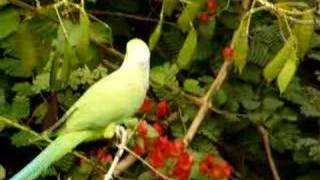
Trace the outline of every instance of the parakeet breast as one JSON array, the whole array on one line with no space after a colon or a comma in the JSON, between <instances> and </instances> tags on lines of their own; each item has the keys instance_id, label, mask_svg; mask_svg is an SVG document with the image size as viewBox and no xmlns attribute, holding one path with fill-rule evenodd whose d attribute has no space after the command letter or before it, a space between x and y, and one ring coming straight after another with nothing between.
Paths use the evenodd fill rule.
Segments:
<instances>
[{"instance_id":1,"label":"parakeet breast","mask_svg":"<svg viewBox=\"0 0 320 180\"><path fill-rule=\"evenodd\" d=\"M76 109L66 123L66 128L67 132L88 129L94 129L103 128L108 124L115 121L132 116L139 108L143 101L146 95L148 85L149 69L139 65L140 66L130 66L126 68L121 68L115 72L99 81L89 88L81 98L71 107Z\"/></svg>"}]
</instances>

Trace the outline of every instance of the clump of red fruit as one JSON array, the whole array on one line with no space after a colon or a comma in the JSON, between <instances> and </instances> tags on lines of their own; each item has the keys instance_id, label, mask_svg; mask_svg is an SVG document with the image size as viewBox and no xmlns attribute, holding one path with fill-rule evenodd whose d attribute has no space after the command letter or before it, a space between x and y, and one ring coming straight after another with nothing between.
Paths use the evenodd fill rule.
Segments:
<instances>
[{"instance_id":1,"label":"clump of red fruit","mask_svg":"<svg viewBox=\"0 0 320 180\"><path fill-rule=\"evenodd\" d=\"M100 163L104 164L109 163L111 163L113 158L111 154L107 152L105 152L101 147L99 150L98 148L96 155Z\"/></svg>"},{"instance_id":2,"label":"clump of red fruit","mask_svg":"<svg viewBox=\"0 0 320 180\"><path fill-rule=\"evenodd\" d=\"M143 154L147 154L147 158L151 166L157 169L166 170L167 174L173 177L178 180L188 180L191 173L191 170L195 163L193 156L188 152L185 144L182 140L178 139L174 140L170 140L165 134L165 129L159 121L156 122L150 127L146 121L140 121L137 127L138 142L131 148L136 154L142 156ZM206 155L200 163L199 168L199 172L213 180L220 179L224 179L230 177L232 172L232 167L228 163L221 159L217 157L210 155ZM165 117L169 111L169 106L168 102L163 100L158 103L157 106L155 115L157 119L161 119ZM146 99L142 106L140 110L145 113L151 112L152 106L152 100ZM223 55L225 59L229 59L233 57L233 50L230 48L225 48L223 51ZM153 128L158 134L158 138L148 138L148 129ZM169 163L169 171L168 168L168 163L166 163L168 160L173 163ZM139 144L139 140L144 140L142 141Z\"/></svg>"},{"instance_id":3,"label":"clump of red fruit","mask_svg":"<svg viewBox=\"0 0 320 180\"><path fill-rule=\"evenodd\" d=\"M204 23L208 22L210 18L210 16L215 15L216 12L218 8L218 4L216 0L207 0L206 3L206 10L205 10L198 15L198 18L199 22Z\"/></svg>"},{"instance_id":4,"label":"clump of red fruit","mask_svg":"<svg viewBox=\"0 0 320 180\"><path fill-rule=\"evenodd\" d=\"M232 172L232 167L223 160L222 160L211 155L208 155L204 157L199 166L199 170L202 174L207 176L213 179L225 178L230 176Z\"/></svg>"}]
</instances>

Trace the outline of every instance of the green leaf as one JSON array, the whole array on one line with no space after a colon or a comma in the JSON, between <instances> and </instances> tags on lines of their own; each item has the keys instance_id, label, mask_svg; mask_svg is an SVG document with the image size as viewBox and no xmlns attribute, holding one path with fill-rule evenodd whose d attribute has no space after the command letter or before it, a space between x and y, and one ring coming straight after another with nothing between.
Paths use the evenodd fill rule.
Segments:
<instances>
[{"instance_id":1,"label":"green leaf","mask_svg":"<svg viewBox=\"0 0 320 180\"><path fill-rule=\"evenodd\" d=\"M39 137L36 136L28 132L24 131L20 131L16 133L10 137L11 142L14 146L19 147L27 146L34 143L35 141L39 140Z\"/></svg>"},{"instance_id":2,"label":"green leaf","mask_svg":"<svg viewBox=\"0 0 320 180\"><path fill-rule=\"evenodd\" d=\"M219 89L215 95L214 94L213 101L216 106L220 106L224 104L228 101L228 96L226 92L222 89Z\"/></svg>"},{"instance_id":3,"label":"green leaf","mask_svg":"<svg viewBox=\"0 0 320 180\"><path fill-rule=\"evenodd\" d=\"M34 69L37 64L37 53L36 48L34 44L33 37L26 24L21 24L16 34L15 47L17 54L21 61L21 63L19 67L19 75L23 77L27 77L31 76Z\"/></svg>"},{"instance_id":4,"label":"green leaf","mask_svg":"<svg viewBox=\"0 0 320 180\"><path fill-rule=\"evenodd\" d=\"M257 109L261 104L260 101L250 100L242 100L241 103L242 105L245 109L250 111L253 110Z\"/></svg>"},{"instance_id":5,"label":"green leaf","mask_svg":"<svg viewBox=\"0 0 320 180\"><path fill-rule=\"evenodd\" d=\"M293 109L286 107L287 108L283 108L283 109L280 113L281 118L285 119L286 120L291 121L293 122L298 120L298 116L297 111L296 113Z\"/></svg>"},{"instance_id":6,"label":"green leaf","mask_svg":"<svg viewBox=\"0 0 320 180\"><path fill-rule=\"evenodd\" d=\"M35 118L35 123L40 124L43 118L45 117L48 110L48 104L45 100L44 102L35 107L35 108L32 114L32 117Z\"/></svg>"},{"instance_id":7,"label":"green leaf","mask_svg":"<svg viewBox=\"0 0 320 180\"><path fill-rule=\"evenodd\" d=\"M11 111L12 116L18 119L20 118L24 118L28 117L30 110L30 100L26 96L22 96L18 95L16 96L15 96L12 104Z\"/></svg>"},{"instance_id":8,"label":"green leaf","mask_svg":"<svg viewBox=\"0 0 320 180\"><path fill-rule=\"evenodd\" d=\"M149 171L145 171L147 172L143 172L143 173L139 175L138 180L154 180L154 175Z\"/></svg>"},{"instance_id":9,"label":"green leaf","mask_svg":"<svg viewBox=\"0 0 320 180\"><path fill-rule=\"evenodd\" d=\"M7 0L0 0L0 6L3 6L9 3L9 1ZM0 178L1 180L1 175Z\"/></svg>"},{"instance_id":10,"label":"green leaf","mask_svg":"<svg viewBox=\"0 0 320 180\"><path fill-rule=\"evenodd\" d=\"M269 96L267 98L266 96L263 100L263 109L267 110L268 111L274 111L282 107L285 104L282 101L275 97Z\"/></svg>"},{"instance_id":11,"label":"green leaf","mask_svg":"<svg viewBox=\"0 0 320 180\"><path fill-rule=\"evenodd\" d=\"M171 16L173 12L177 6L179 2L179 0L164 0L163 3L164 3L163 8L164 6L164 14L168 16Z\"/></svg>"},{"instance_id":12,"label":"green leaf","mask_svg":"<svg viewBox=\"0 0 320 180\"><path fill-rule=\"evenodd\" d=\"M32 87L32 85L30 83L26 82L23 82L19 83L14 84L13 88L12 86L12 91L16 92L19 95L25 96L29 96L33 94Z\"/></svg>"},{"instance_id":13,"label":"green leaf","mask_svg":"<svg viewBox=\"0 0 320 180\"><path fill-rule=\"evenodd\" d=\"M184 90L191 93L198 95L202 95L204 92L204 91L199 85L199 81L198 81L194 79L187 79L184 81L183 88Z\"/></svg>"},{"instance_id":14,"label":"green leaf","mask_svg":"<svg viewBox=\"0 0 320 180\"><path fill-rule=\"evenodd\" d=\"M64 87L68 84L68 80L69 80L72 68L76 66L78 64L78 60L75 54L73 49L67 40L66 42L65 40L64 51L64 58L62 63L61 72L61 77L60 79L62 83L62 87Z\"/></svg>"},{"instance_id":15,"label":"green leaf","mask_svg":"<svg viewBox=\"0 0 320 180\"><path fill-rule=\"evenodd\" d=\"M314 23L307 24L297 23L294 28L293 30L296 37L297 37L298 51L298 57L301 58L305 55L310 48L310 46L314 32L315 28ZM313 22L314 18L313 12L310 11L309 13L304 13L301 19L301 20L305 21L309 21Z\"/></svg>"},{"instance_id":16,"label":"green leaf","mask_svg":"<svg viewBox=\"0 0 320 180\"><path fill-rule=\"evenodd\" d=\"M248 35L249 22L248 18L246 18L242 20L239 26L234 35L234 62L236 67L240 73L241 73L246 64L249 50Z\"/></svg>"},{"instance_id":17,"label":"green leaf","mask_svg":"<svg viewBox=\"0 0 320 180\"><path fill-rule=\"evenodd\" d=\"M150 50L153 50L156 46L160 38L162 29L162 18L160 18L160 20L157 25L155 29L151 35L149 39L148 45L149 45Z\"/></svg>"},{"instance_id":18,"label":"green leaf","mask_svg":"<svg viewBox=\"0 0 320 180\"><path fill-rule=\"evenodd\" d=\"M184 9L180 15L177 22L178 27L184 32L186 32L190 29L192 21L195 19L200 12L206 1L204 0L191 0Z\"/></svg>"},{"instance_id":19,"label":"green leaf","mask_svg":"<svg viewBox=\"0 0 320 180\"><path fill-rule=\"evenodd\" d=\"M20 20L19 15L17 11L13 9L5 9L0 11L0 39L7 37L9 35L16 30L19 24ZM0 2L0 6L5 4L3 3L6 3L6 0L1 0Z\"/></svg>"},{"instance_id":20,"label":"green leaf","mask_svg":"<svg viewBox=\"0 0 320 180\"><path fill-rule=\"evenodd\" d=\"M98 22L93 22L91 23L90 24L90 38L94 41L98 43L103 43L112 44L113 42L112 31L110 27L106 24L96 23Z\"/></svg>"},{"instance_id":21,"label":"green leaf","mask_svg":"<svg viewBox=\"0 0 320 180\"><path fill-rule=\"evenodd\" d=\"M269 64L264 68L263 73L264 77L269 83L278 76L278 75L282 69L288 58L289 59L295 58L296 48L295 49L296 43L296 38L293 36L291 36L285 43L283 47L277 54Z\"/></svg>"},{"instance_id":22,"label":"green leaf","mask_svg":"<svg viewBox=\"0 0 320 180\"><path fill-rule=\"evenodd\" d=\"M80 37L76 47L81 61L82 63L86 64L91 60L90 55L90 48L89 50L90 42L90 21L87 14L84 12L80 12L80 20L79 33Z\"/></svg>"},{"instance_id":23,"label":"green leaf","mask_svg":"<svg viewBox=\"0 0 320 180\"><path fill-rule=\"evenodd\" d=\"M176 77L175 77L178 71L178 69L176 65L171 65L168 63L167 63L162 66L156 66L151 69L151 79L159 85L162 86L166 84L167 83L176 83Z\"/></svg>"},{"instance_id":24,"label":"green leaf","mask_svg":"<svg viewBox=\"0 0 320 180\"><path fill-rule=\"evenodd\" d=\"M286 89L292 79L293 78L296 71L298 65L297 64L298 58L296 54L296 51L292 52L291 56L289 56L284 66L279 74L278 78L277 79L277 84L279 88L281 94L282 93L286 90Z\"/></svg>"},{"instance_id":25,"label":"green leaf","mask_svg":"<svg viewBox=\"0 0 320 180\"><path fill-rule=\"evenodd\" d=\"M197 34L196 30L192 28L189 32L187 37L183 45L183 46L179 52L177 60L177 64L180 69L188 70L192 64L193 56L197 46Z\"/></svg>"},{"instance_id":26,"label":"green leaf","mask_svg":"<svg viewBox=\"0 0 320 180\"><path fill-rule=\"evenodd\" d=\"M0 179L5 179L6 175L6 171L4 167L0 164Z\"/></svg>"}]
</instances>

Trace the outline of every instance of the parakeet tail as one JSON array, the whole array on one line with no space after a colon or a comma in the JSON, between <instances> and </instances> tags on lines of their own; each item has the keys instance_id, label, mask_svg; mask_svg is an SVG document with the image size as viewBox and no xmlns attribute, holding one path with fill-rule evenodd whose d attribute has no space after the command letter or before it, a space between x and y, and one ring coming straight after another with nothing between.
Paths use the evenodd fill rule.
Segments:
<instances>
[{"instance_id":1,"label":"parakeet tail","mask_svg":"<svg viewBox=\"0 0 320 180\"><path fill-rule=\"evenodd\" d=\"M82 142L93 137L96 133L89 131L82 131L78 132L75 132L63 135L62 135L57 138L45 149L34 159L21 170L10 179L13 180L31 180L36 178L40 175L42 171L46 170L50 165L61 158L68 153L72 151L72 149Z\"/></svg>"}]
</instances>

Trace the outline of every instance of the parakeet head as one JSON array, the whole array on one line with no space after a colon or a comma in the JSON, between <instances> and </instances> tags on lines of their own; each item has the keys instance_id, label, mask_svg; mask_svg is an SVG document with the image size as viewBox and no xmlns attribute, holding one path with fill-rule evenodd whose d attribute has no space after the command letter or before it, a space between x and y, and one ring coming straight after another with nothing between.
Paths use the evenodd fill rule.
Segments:
<instances>
[{"instance_id":1,"label":"parakeet head","mask_svg":"<svg viewBox=\"0 0 320 180\"><path fill-rule=\"evenodd\" d=\"M140 39L136 38L131 40L127 43L125 60L123 61L127 61L129 63L133 63L141 65L143 65L149 68L150 55L150 51L146 43Z\"/></svg>"}]
</instances>

